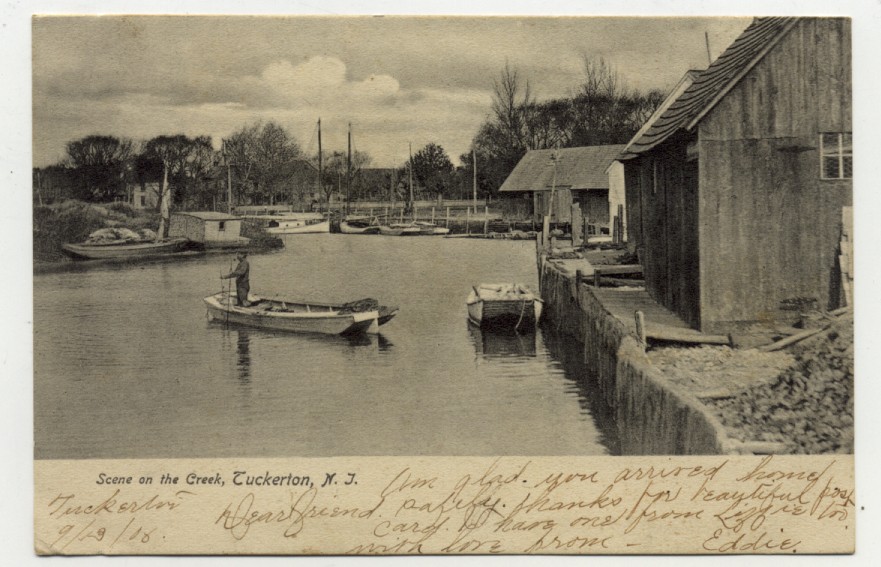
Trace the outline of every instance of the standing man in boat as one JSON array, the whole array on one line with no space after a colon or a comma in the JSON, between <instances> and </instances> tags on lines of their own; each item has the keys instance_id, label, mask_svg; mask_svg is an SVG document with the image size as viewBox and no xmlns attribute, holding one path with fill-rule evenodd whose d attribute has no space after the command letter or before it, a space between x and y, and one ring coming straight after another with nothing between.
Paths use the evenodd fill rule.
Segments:
<instances>
[{"instance_id":1,"label":"standing man in boat","mask_svg":"<svg viewBox=\"0 0 881 567\"><path fill-rule=\"evenodd\" d=\"M247 260L247 252L243 251L238 251L236 257L239 263L233 271L225 276L222 276L222 279L230 279L235 278L237 294L238 305L246 307L251 306L248 300L249 286L249 264Z\"/></svg>"}]
</instances>

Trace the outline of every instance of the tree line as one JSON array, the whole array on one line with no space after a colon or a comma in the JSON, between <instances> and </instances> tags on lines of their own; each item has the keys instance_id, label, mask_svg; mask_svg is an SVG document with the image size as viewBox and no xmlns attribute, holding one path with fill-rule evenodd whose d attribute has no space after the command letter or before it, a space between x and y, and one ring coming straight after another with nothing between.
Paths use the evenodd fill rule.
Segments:
<instances>
[{"instance_id":1,"label":"tree line","mask_svg":"<svg viewBox=\"0 0 881 567\"><path fill-rule=\"evenodd\" d=\"M322 151L322 178L319 183L318 154L307 155L293 135L278 123L271 121L245 125L221 140L220 149L215 149L211 136L162 135L143 141L106 135L92 135L67 143L67 156L59 164L35 170L35 187L62 186L64 196L90 202L130 201L132 187L148 182L157 188L157 207L167 190L174 205L185 205L195 208L211 208L226 202L230 193L234 204L273 204L314 197L320 191L319 199L328 201L335 192L345 194L347 187L351 190L350 198L407 199L409 178L413 179L419 197L445 195L455 184L456 169L441 145L430 143L412 155L412 177L410 160L394 168L369 168L373 158L366 152L354 151L350 158L346 151Z\"/></svg>"},{"instance_id":2,"label":"tree line","mask_svg":"<svg viewBox=\"0 0 881 567\"><path fill-rule=\"evenodd\" d=\"M493 96L490 116L480 127L472 141L471 152L460 157L463 168L473 173L473 155L476 155L479 192L484 196L494 194L528 150L615 144L626 144L663 101L666 94L656 89L643 92L628 87L614 68L603 59L585 55L582 60L582 78L571 96L538 102L532 93L530 82L507 63L493 83Z\"/></svg>"},{"instance_id":3,"label":"tree line","mask_svg":"<svg viewBox=\"0 0 881 567\"><path fill-rule=\"evenodd\" d=\"M235 204L275 204L303 198L322 189L321 200L329 201L333 193L349 191L349 199L408 200L411 178L416 198L464 198L471 197L476 155L478 192L481 197L493 197L527 150L627 143L663 100L665 94L658 90L642 92L629 88L605 60L584 56L582 78L569 97L538 101L533 95L529 81L507 63L493 82L491 111L472 139L470 151L460 156L460 167L455 167L445 149L435 142L428 143L403 164L388 169L370 168L371 155L356 150L349 159L348 152L336 151L322 153L322 180L318 180L318 154L307 155L294 136L275 121L249 123L222 140L217 151L210 136L160 135L144 142L104 135L89 136L67 143L67 158L54 166L35 171L35 186L40 186L42 178L65 179L68 196L87 201L100 202L130 199L129 188L145 181L158 182L169 191L175 204L207 209L227 200L228 190Z\"/></svg>"}]
</instances>

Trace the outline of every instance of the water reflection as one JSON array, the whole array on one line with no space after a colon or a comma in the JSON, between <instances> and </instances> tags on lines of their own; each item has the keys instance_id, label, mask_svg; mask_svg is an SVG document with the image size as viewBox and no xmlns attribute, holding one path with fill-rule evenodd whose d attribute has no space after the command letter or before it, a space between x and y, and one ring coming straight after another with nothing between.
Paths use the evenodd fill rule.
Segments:
<instances>
[{"instance_id":1,"label":"water reflection","mask_svg":"<svg viewBox=\"0 0 881 567\"><path fill-rule=\"evenodd\" d=\"M250 331L246 329L237 329L238 336L237 345L237 361L236 365L240 381L244 384L250 383L251 369L250 338Z\"/></svg>"},{"instance_id":2,"label":"water reflection","mask_svg":"<svg viewBox=\"0 0 881 567\"><path fill-rule=\"evenodd\" d=\"M377 336L379 351L385 353L391 352L394 346L392 342L382 334L378 334Z\"/></svg>"},{"instance_id":3,"label":"water reflection","mask_svg":"<svg viewBox=\"0 0 881 567\"><path fill-rule=\"evenodd\" d=\"M613 411L603 400L595 371L584 363L583 354L584 348L581 342L554 329L549 325L542 325L541 332L544 345L552 357L562 365L565 378L571 382L584 413L591 415L602 437L601 442L612 455L621 455L619 435Z\"/></svg>"},{"instance_id":4,"label":"water reflection","mask_svg":"<svg viewBox=\"0 0 881 567\"><path fill-rule=\"evenodd\" d=\"M472 324L468 324L469 333L478 355L488 358L501 357L535 357L537 353L536 348L536 334L535 330L522 333L518 333L514 331L496 330L490 331L481 329Z\"/></svg>"}]
</instances>

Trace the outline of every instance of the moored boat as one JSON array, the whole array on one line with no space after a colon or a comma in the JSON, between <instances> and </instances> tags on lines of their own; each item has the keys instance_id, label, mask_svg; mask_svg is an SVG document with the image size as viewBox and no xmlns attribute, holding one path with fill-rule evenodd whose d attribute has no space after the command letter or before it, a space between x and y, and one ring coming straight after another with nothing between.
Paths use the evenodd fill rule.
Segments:
<instances>
[{"instance_id":1,"label":"moored boat","mask_svg":"<svg viewBox=\"0 0 881 567\"><path fill-rule=\"evenodd\" d=\"M340 232L344 234L377 234L381 231L379 225L374 224L365 218L363 219L349 219L340 221Z\"/></svg>"},{"instance_id":2,"label":"moored boat","mask_svg":"<svg viewBox=\"0 0 881 567\"><path fill-rule=\"evenodd\" d=\"M355 335L368 332L373 325L379 325L380 310L374 309L360 311L327 304L262 298L254 296L249 296L250 306L236 306L235 295L228 292L220 292L204 299L210 319L228 323L237 324L269 330L293 332L339 335Z\"/></svg>"},{"instance_id":3,"label":"moored boat","mask_svg":"<svg viewBox=\"0 0 881 567\"><path fill-rule=\"evenodd\" d=\"M523 284L481 284L477 287L473 287L466 301L469 319L474 324L484 329L505 329L524 330L534 328L540 319L543 306L542 300Z\"/></svg>"},{"instance_id":4,"label":"moored boat","mask_svg":"<svg viewBox=\"0 0 881 567\"><path fill-rule=\"evenodd\" d=\"M65 253L76 259L110 259L133 258L143 258L180 252L188 246L189 240L185 238L141 242L137 241L117 241L73 244L74 243L63 244L62 248Z\"/></svg>"},{"instance_id":5,"label":"moored boat","mask_svg":"<svg viewBox=\"0 0 881 567\"><path fill-rule=\"evenodd\" d=\"M413 223L416 226L420 228L420 234L425 235L446 235L450 233L450 229L445 227L441 227L429 222L418 221Z\"/></svg>"},{"instance_id":6,"label":"moored boat","mask_svg":"<svg viewBox=\"0 0 881 567\"><path fill-rule=\"evenodd\" d=\"M392 236L413 236L420 235L422 232L420 227L410 223L392 223L394 224L380 226L379 231L381 235Z\"/></svg>"},{"instance_id":7,"label":"moored boat","mask_svg":"<svg viewBox=\"0 0 881 567\"><path fill-rule=\"evenodd\" d=\"M330 233L330 221L322 215L318 213L288 213L286 214L252 215L245 218L255 221L270 234L279 235L315 233Z\"/></svg>"}]
</instances>

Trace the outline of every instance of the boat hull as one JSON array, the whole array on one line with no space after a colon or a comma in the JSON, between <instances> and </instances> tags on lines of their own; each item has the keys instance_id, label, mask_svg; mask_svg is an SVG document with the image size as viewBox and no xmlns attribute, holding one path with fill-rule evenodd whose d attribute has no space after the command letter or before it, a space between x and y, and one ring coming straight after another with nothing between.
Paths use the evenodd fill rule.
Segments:
<instances>
[{"instance_id":1,"label":"boat hull","mask_svg":"<svg viewBox=\"0 0 881 567\"><path fill-rule=\"evenodd\" d=\"M302 234L315 233L330 233L330 220L310 224L306 224L301 221L281 221L277 227L269 227L265 229L269 234L276 235Z\"/></svg>"},{"instance_id":2,"label":"boat hull","mask_svg":"<svg viewBox=\"0 0 881 567\"><path fill-rule=\"evenodd\" d=\"M61 247L65 253L76 259L110 259L150 257L178 252L185 249L189 241L185 239L175 239L166 241L156 242L118 244L65 244Z\"/></svg>"},{"instance_id":3,"label":"boat hull","mask_svg":"<svg viewBox=\"0 0 881 567\"><path fill-rule=\"evenodd\" d=\"M235 305L232 294L220 293L204 298L210 319L230 324L241 325L268 330L301 333L310 333L351 336L367 332L373 324L378 323L379 311L370 311L351 313L344 313L317 305L315 311L299 311L291 312L269 311Z\"/></svg>"},{"instance_id":4,"label":"boat hull","mask_svg":"<svg viewBox=\"0 0 881 567\"><path fill-rule=\"evenodd\" d=\"M380 227L375 225L367 226L359 226L351 224L345 221L340 221L340 232L344 234L376 234L380 233Z\"/></svg>"},{"instance_id":5,"label":"boat hull","mask_svg":"<svg viewBox=\"0 0 881 567\"><path fill-rule=\"evenodd\" d=\"M379 230L381 235L390 236L417 236L421 234L421 229L417 226L393 226L380 226Z\"/></svg>"},{"instance_id":6,"label":"boat hull","mask_svg":"<svg viewBox=\"0 0 881 567\"><path fill-rule=\"evenodd\" d=\"M534 329L540 320L543 308L543 301L529 293L524 293L522 297L501 298L483 297L476 290L472 290L466 302L469 321L482 329L497 330L523 330Z\"/></svg>"}]
</instances>

